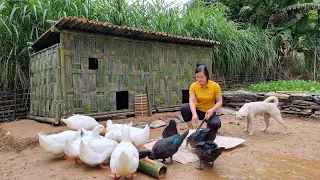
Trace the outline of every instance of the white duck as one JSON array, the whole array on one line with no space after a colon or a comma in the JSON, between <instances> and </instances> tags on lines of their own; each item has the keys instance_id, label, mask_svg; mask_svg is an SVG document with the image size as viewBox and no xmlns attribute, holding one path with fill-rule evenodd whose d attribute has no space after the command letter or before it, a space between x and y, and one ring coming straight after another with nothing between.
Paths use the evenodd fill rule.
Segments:
<instances>
[{"instance_id":1,"label":"white duck","mask_svg":"<svg viewBox=\"0 0 320 180\"><path fill-rule=\"evenodd\" d=\"M145 126L142 130L141 128L129 127L130 133L130 139L133 144L138 148L144 145L149 139L150 131L150 127L149 125L145 125ZM115 130L111 131L108 131L105 135L106 138L114 140L118 142L121 142L122 140L122 132L119 130Z\"/></svg>"},{"instance_id":2,"label":"white duck","mask_svg":"<svg viewBox=\"0 0 320 180\"><path fill-rule=\"evenodd\" d=\"M85 142L86 141L81 140L80 147L80 155L79 153L80 160L89 165L93 167L99 164L101 168L106 168L109 166L104 166L102 163L110 159L110 156L118 144L116 141L109 139L104 138L100 139L97 139Z\"/></svg>"},{"instance_id":3,"label":"white duck","mask_svg":"<svg viewBox=\"0 0 320 180\"><path fill-rule=\"evenodd\" d=\"M81 160L79 158L80 141L82 140L87 141L95 139L99 139L103 138L103 136L99 136L100 132L105 131L106 133L106 130L103 125L99 124L92 130L94 131L87 131L81 128L80 130L81 132L81 138L70 142L70 140L65 140L65 146L64 153L71 159L75 159L76 164L82 163L81 162Z\"/></svg>"},{"instance_id":4,"label":"white duck","mask_svg":"<svg viewBox=\"0 0 320 180\"><path fill-rule=\"evenodd\" d=\"M113 124L112 120L110 118L108 121L107 119L106 126L106 127L108 131L118 130L122 131L121 130L124 124ZM132 121L127 125L130 127L132 127Z\"/></svg>"},{"instance_id":5,"label":"white duck","mask_svg":"<svg viewBox=\"0 0 320 180\"><path fill-rule=\"evenodd\" d=\"M98 122L93 118L89 116L81 115L74 115L66 119L61 119L61 121L65 123L70 130L77 130L81 128L84 128L86 130L91 130L98 125Z\"/></svg>"},{"instance_id":6,"label":"white duck","mask_svg":"<svg viewBox=\"0 0 320 180\"><path fill-rule=\"evenodd\" d=\"M149 139L150 131L150 127L149 125L145 125L145 127L143 129L131 127L129 127L130 131L130 137L131 141L134 145L135 146L138 148L144 145Z\"/></svg>"},{"instance_id":7,"label":"white duck","mask_svg":"<svg viewBox=\"0 0 320 180\"><path fill-rule=\"evenodd\" d=\"M65 142L66 140L70 140L70 141L74 140L75 137L78 136L79 132L70 130L69 130L59 133L50 135L46 135L42 132L40 132L38 133L39 141L40 146L45 150L45 152L52 154L55 156L59 156L64 154ZM64 155L65 159L67 159L66 155L65 157Z\"/></svg>"},{"instance_id":8,"label":"white duck","mask_svg":"<svg viewBox=\"0 0 320 180\"><path fill-rule=\"evenodd\" d=\"M133 173L135 173L138 167L139 163L139 154L137 148L131 143L130 138L130 131L127 125L126 125L122 128L122 132L123 140L119 144L114 150L111 155L110 165L113 175L110 175L111 178L116 179L120 178L122 176L126 176L126 178L133 178L137 175Z\"/></svg>"},{"instance_id":9,"label":"white duck","mask_svg":"<svg viewBox=\"0 0 320 180\"><path fill-rule=\"evenodd\" d=\"M119 143L122 141L122 134L121 130L112 130L114 131L109 131L105 134L105 138L108 139L114 140L115 141Z\"/></svg>"}]
</instances>

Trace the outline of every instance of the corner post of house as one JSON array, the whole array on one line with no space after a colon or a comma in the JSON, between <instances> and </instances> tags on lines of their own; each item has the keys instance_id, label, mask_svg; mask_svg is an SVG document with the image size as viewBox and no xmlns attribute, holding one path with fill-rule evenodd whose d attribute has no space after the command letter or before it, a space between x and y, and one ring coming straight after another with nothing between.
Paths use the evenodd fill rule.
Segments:
<instances>
[{"instance_id":1,"label":"corner post of house","mask_svg":"<svg viewBox=\"0 0 320 180\"><path fill-rule=\"evenodd\" d=\"M66 93L66 89L65 84L66 86L65 67L65 58L64 47L65 49L64 40L64 33L61 33L60 36L60 47L59 45L60 51L60 88L61 86L60 91L59 111L58 114L60 120L62 116L66 115L65 107Z\"/></svg>"}]
</instances>

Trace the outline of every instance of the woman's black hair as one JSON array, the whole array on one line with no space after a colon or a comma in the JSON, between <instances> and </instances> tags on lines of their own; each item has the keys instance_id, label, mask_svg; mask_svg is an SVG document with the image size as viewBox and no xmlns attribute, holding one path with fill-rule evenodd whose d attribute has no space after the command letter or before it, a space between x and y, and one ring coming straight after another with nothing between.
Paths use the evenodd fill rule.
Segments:
<instances>
[{"instance_id":1,"label":"woman's black hair","mask_svg":"<svg viewBox=\"0 0 320 180\"><path fill-rule=\"evenodd\" d=\"M209 73L207 67L204 65L199 65L196 69L195 74L200 72L204 72L204 73L207 78L207 82L209 79Z\"/></svg>"}]
</instances>

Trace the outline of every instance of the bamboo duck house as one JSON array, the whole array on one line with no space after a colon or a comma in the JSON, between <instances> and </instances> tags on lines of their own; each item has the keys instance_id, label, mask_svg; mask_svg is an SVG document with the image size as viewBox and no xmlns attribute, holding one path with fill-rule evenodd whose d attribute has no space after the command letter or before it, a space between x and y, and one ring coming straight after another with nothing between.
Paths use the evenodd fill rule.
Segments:
<instances>
[{"instance_id":1,"label":"bamboo duck house","mask_svg":"<svg viewBox=\"0 0 320 180\"><path fill-rule=\"evenodd\" d=\"M146 103L149 116L155 109L164 109L178 107L183 103L188 103L188 87L194 80L194 71L198 64L206 64L211 72L212 62L213 46L220 43L215 41L196 38L190 38L124 26L125 27L74 17L63 17L31 45L30 62L30 109L29 118L47 122L58 123L61 118L65 118L73 114L86 114L92 116L106 116L112 114L135 114L135 97L142 93L146 95Z\"/></svg>"}]
</instances>

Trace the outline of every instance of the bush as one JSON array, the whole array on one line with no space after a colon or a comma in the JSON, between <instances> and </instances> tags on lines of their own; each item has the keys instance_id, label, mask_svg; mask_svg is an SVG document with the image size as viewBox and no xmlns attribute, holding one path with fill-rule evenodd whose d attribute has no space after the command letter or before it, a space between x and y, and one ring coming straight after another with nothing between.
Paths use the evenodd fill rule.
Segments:
<instances>
[{"instance_id":1,"label":"bush","mask_svg":"<svg viewBox=\"0 0 320 180\"><path fill-rule=\"evenodd\" d=\"M314 94L320 93L320 82L314 81L296 80L292 80L294 81L277 81L267 82L256 84L252 84L249 86L249 90L256 92L262 92L281 91L299 91L308 92Z\"/></svg>"}]
</instances>

